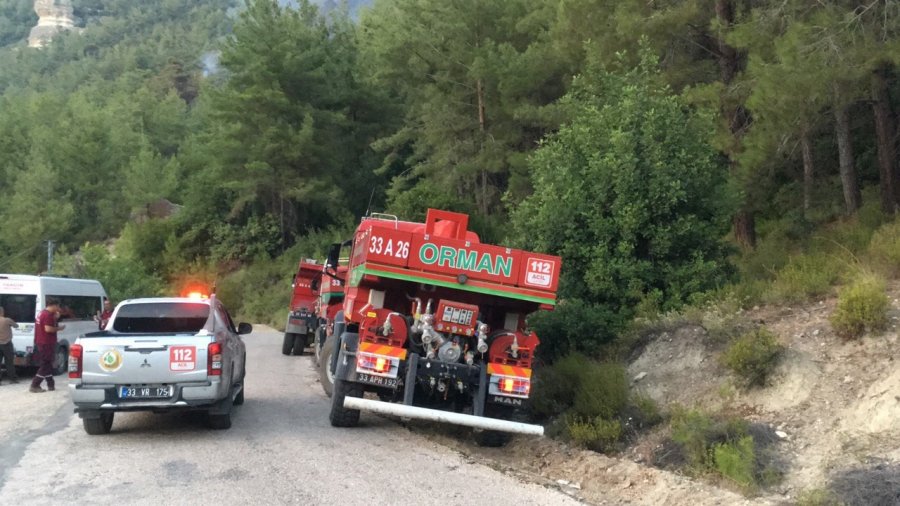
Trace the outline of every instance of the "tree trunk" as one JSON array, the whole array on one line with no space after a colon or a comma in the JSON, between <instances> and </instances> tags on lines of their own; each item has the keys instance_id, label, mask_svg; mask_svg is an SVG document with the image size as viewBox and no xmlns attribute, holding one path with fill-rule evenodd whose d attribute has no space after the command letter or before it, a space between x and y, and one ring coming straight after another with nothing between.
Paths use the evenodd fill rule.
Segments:
<instances>
[{"instance_id":1,"label":"tree trunk","mask_svg":"<svg viewBox=\"0 0 900 506\"><path fill-rule=\"evenodd\" d=\"M879 166L881 202L883 211L888 214L893 214L900 199L897 176L895 133L895 123L888 90L887 69L882 67L874 72L872 78L872 94L877 140L877 150Z\"/></svg>"},{"instance_id":2,"label":"tree trunk","mask_svg":"<svg viewBox=\"0 0 900 506\"><path fill-rule=\"evenodd\" d=\"M840 173L847 215L852 215L860 206L861 199L854 162L854 157L851 138L849 106L835 106L835 127L838 145Z\"/></svg>"},{"instance_id":3,"label":"tree trunk","mask_svg":"<svg viewBox=\"0 0 900 506\"><path fill-rule=\"evenodd\" d=\"M755 214L745 209L740 209L735 215L733 219L733 228L735 239L739 244L745 247L751 248L755 247L756 242L755 221Z\"/></svg>"},{"instance_id":4,"label":"tree trunk","mask_svg":"<svg viewBox=\"0 0 900 506\"><path fill-rule=\"evenodd\" d=\"M800 141L803 161L803 204L804 214L808 219L808 213L811 207L812 199L812 192L814 181L814 163L812 153L811 145L808 132L804 131L801 135Z\"/></svg>"},{"instance_id":5,"label":"tree trunk","mask_svg":"<svg viewBox=\"0 0 900 506\"><path fill-rule=\"evenodd\" d=\"M479 142L483 143L486 130L485 100L483 84L481 79L476 79L476 85L477 105L480 136ZM481 168L481 198L475 200L480 200L480 210L483 215L487 215L488 209L488 200L487 175L485 169Z\"/></svg>"},{"instance_id":6,"label":"tree trunk","mask_svg":"<svg viewBox=\"0 0 900 506\"><path fill-rule=\"evenodd\" d=\"M720 73L720 79L726 88L730 86L740 69L742 61L742 55L734 48L728 44L721 33L717 40L717 56ZM754 248L756 243L755 220L753 213L747 202L743 202L739 210L733 218L733 230L736 241L742 246L749 248ZM728 125L729 131L735 139L735 145L739 143L748 116L742 105L729 103L728 97L723 96L721 100L721 112ZM735 18L733 0L716 0L715 5L716 16L720 24L725 30L733 26ZM729 158L732 173L736 172L738 165L735 152L726 153Z\"/></svg>"}]
</instances>

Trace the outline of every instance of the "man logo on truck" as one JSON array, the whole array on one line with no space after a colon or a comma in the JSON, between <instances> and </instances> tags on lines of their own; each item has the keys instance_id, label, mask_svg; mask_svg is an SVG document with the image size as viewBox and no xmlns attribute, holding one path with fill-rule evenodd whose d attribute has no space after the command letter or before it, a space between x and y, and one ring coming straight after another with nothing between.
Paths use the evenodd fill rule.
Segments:
<instances>
[{"instance_id":1,"label":"man logo on truck","mask_svg":"<svg viewBox=\"0 0 900 506\"><path fill-rule=\"evenodd\" d=\"M436 264L441 267L445 267L476 272L485 272L492 275L501 275L505 277L510 277L512 272L513 257L498 255L496 257L486 252L479 257L479 252L448 246L438 246L427 241L420 247L419 258L424 265L432 265Z\"/></svg>"}]
</instances>

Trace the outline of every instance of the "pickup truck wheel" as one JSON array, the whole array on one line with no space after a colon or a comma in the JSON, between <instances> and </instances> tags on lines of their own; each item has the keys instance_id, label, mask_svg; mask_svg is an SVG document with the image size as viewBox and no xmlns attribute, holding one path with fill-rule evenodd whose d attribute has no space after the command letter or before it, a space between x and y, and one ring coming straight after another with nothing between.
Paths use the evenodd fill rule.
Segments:
<instances>
[{"instance_id":1,"label":"pickup truck wheel","mask_svg":"<svg viewBox=\"0 0 900 506\"><path fill-rule=\"evenodd\" d=\"M295 341L293 333L287 333L287 331L284 335L282 350L283 355L291 355L292 351L294 347L294 343Z\"/></svg>"},{"instance_id":2,"label":"pickup truck wheel","mask_svg":"<svg viewBox=\"0 0 900 506\"><path fill-rule=\"evenodd\" d=\"M55 353L54 364L52 374L55 376L63 374L67 370L68 362L68 349L63 346L58 346Z\"/></svg>"},{"instance_id":3,"label":"pickup truck wheel","mask_svg":"<svg viewBox=\"0 0 900 506\"><path fill-rule=\"evenodd\" d=\"M218 430L223 430L231 428L231 416L230 412L223 414L208 414L208 422L211 429Z\"/></svg>"},{"instance_id":4,"label":"pickup truck wheel","mask_svg":"<svg viewBox=\"0 0 900 506\"><path fill-rule=\"evenodd\" d=\"M334 341L337 337L333 335L327 338L321 350L319 375L320 373L320 382L322 385L324 391L328 397L332 397L334 386L334 373L331 369L331 358L334 352Z\"/></svg>"},{"instance_id":5,"label":"pickup truck wheel","mask_svg":"<svg viewBox=\"0 0 900 506\"><path fill-rule=\"evenodd\" d=\"M239 385L240 391L235 397L233 401L233 405L242 405L244 402L244 396L245 382L246 372L245 366L241 376L241 381ZM246 363L246 356L244 359L244 363Z\"/></svg>"},{"instance_id":6,"label":"pickup truck wheel","mask_svg":"<svg viewBox=\"0 0 900 506\"><path fill-rule=\"evenodd\" d=\"M90 435L103 435L109 433L113 424L114 414L113 412L104 412L97 417L83 418L83 426L86 433Z\"/></svg>"},{"instance_id":7,"label":"pickup truck wheel","mask_svg":"<svg viewBox=\"0 0 900 506\"><path fill-rule=\"evenodd\" d=\"M332 398L332 405L329 417L332 426L337 427L353 427L357 426L361 411L353 409L347 409L343 407L345 397L362 397L364 392L363 385L358 383L345 381L337 378L334 382L334 390Z\"/></svg>"},{"instance_id":8,"label":"pickup truck wheel","mask_svg":"<svg viewBox=\"0 0 900 506\"><path fill-rule=\"evenodd\" d=\"M306 334L293 334L294 338L293 345L293 354L298 356L303 354L305 348L307 344L307 338Z\"/></svg>"}]
</instances>

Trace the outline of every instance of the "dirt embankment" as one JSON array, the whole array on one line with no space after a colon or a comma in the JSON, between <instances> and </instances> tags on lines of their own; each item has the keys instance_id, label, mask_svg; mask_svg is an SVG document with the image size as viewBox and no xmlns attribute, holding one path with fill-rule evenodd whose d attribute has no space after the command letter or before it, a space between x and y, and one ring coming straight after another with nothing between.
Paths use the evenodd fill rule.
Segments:
<instances>
[{"instance_id":1,"label":"dirt embankment","mask_svg":"<svg viewBox=\"0 0 900 506\"><path fill-rule=\"evenodd\" d=\"M777 335L786 349L768 386L747 391L737 388L717 358L723 345L714 343L701 325L682 325L655 333L628 369L634 388L666 408L675 403L708 411L738 415L776 435L772 448L784 475L782 481L752 498L744 497L724 483L719 485L665 471L651 465L663 439L659 431L647 435L615 458L571 447L558 441L517 438L505 449L480 448L443 433L432 436L473 458L515 475L556 487L591 504L717 505L722 504L791 504L805 491L829 488L848 504L900 505L900 369L896 360L898 347L897 327L900 322L900 285L891 288L890 326L885 333L847 342L835 335L828 320L837 301L831 299L800 306L755 308L740 315L742 320L764 326Z\"/></svg>"}]
</instances>

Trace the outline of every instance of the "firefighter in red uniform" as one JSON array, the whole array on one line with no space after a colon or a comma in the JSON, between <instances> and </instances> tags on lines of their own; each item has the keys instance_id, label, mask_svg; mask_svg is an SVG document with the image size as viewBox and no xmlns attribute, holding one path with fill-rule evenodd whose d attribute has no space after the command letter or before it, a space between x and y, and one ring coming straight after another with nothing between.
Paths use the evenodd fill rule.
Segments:
<instances>
[{"instance_id":1,"label":"firefighter in red uniform","mask_svg":"<svg viewBox=\"0 0 900 506\"><path fill-rule=\"evenodd\" d=\"M58 315L60 310L59 301L48 297L46 308L40 312L35 322L35 337L34 342L38 360L39 368L31 384L29 391L33 393L40 393L46 391L41 388L42 381L46 380L49 391L55 390L55 384L53 376L53 364L57 343L57 332L64 329L64 326L58 325Z\"/></svg>"},{"instance_id":2,"label":"firefighter in red uniform","mask_svg":"<svg viewBox=\"0 0 900 506\"><path fill-rule=\"evenodd\" d=\"M111 302L109 299L104 297L103 302L103 309L94 319L98 324L99 330L105 330L108 323L112 315L113 310Z\"/></svg>"}]
</instances>

